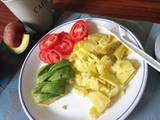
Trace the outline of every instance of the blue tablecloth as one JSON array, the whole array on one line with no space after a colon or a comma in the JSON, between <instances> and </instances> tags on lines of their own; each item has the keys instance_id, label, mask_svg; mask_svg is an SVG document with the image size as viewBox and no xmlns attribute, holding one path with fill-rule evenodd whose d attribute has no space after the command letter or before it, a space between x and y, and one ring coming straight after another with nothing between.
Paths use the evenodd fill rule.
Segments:
<instances>
[{"instance_id":1,"label":"blue tablecloth","mask_svg":"<svg viewBox=\"0 0 160 120\"><path fill-rule=\"evenodd\" d=\"M16 57L9 54L4 57L9 57L8 62L7 61L3 61L0 65L1 69L0 70L0 93L1 91L0 98L0 120L28 120L28 119L23 110L20 104L18 93L18 78L20 69L24 59L24 56L22 56ZM147 85L143 95L142 98L139 103L133 111L127 118L127 120L160 120L160 103L159 105L160 97L160 73L156 72L156 71L149 67L149 72ZM160 26L159 24L155 24L136 21L131 21L119 19L107 18L113 20L125 26L131 30L139 39L145 49L149 54L153 56L154 54L154 43L156 38L159 33L160 35ZM56 24L56 26L65 22L79 18L88 17L96 17L98 16L84 14L76 13L67 13L63 14ZM8 63L8 66L4 63Z\"/></svg>"}]
</instances>

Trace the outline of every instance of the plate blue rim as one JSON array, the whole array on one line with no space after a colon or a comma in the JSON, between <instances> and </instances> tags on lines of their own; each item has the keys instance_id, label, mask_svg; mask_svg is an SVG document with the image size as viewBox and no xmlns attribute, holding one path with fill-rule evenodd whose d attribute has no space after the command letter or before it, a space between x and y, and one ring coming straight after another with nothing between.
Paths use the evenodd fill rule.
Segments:
<instances>
[{"instance_id":1,"label":"plate blue rim","mask_svg":"<svg viewBox=\"0 0 160 120\"><path fill-rule=\"evenodd\" d=\"M126 28L118 23L107 19L99 18L82 18L74 20L73 20L60 25L54 28L47 33L35 44L26 57L26 58L23 63L20 73L19 78L19 82L18 89L20 101L23 109L26 114L30 120L36 120L28 109L26 105L25 104L24 99L22 93L22 82L23 70L25 69L25 65L28 59L32 53L35 48L43 37L48 34L51 33L57 29L59 29L59 28L68 24L76 21L81 19L86 20L96 20L105 22L114 23L118 24L121 28L125 30L135 41L137 46L142 49L143 49L142 45L140 43L133 33L132 33ZM143 60L144 72L142 79L143 77L143 79L141 83L140 89L139 89L137 94L133 101L128 107L120 116L115 119L116 120L120 120L124 119L131 113L138 103L141 98L145 88L147 80L148 74L148 66Z\"/></svg>"}]
</instances>

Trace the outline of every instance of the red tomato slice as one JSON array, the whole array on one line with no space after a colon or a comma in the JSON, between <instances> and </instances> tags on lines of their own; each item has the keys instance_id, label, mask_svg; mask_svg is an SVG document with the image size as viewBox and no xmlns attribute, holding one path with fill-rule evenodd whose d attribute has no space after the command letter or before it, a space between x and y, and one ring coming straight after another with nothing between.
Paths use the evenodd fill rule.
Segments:
<instances>
[{"instance_id":1,"label":"red tomato slice","mask_svg":"<svg viewBox=\"0 0 160 120\"><path fill-rule=\"evenodd\" d=\"M80 20L76 22L72 27L70 33L71 39L75 42L82 40L88 35L88 28L87 24L84 20Z\"/></svg>"},{"instance_id":2,"label":"red tomato slice","mask_svg":"<svg viewBox=\"0 0 160 120\"><path fill-rule=\"evenodd\" d=\"M51 49L47 50L47 51L50 62L50 65L52 63L56 63L64 59L63 58L63 57L61 53L54 49Z\"/></svg>"},{"instance_id":3,"label":"red tomato slice","mask_svg":"<svg viewBox=\"0 0 160 120\"><path fill-rule=\"evenodd\" d=\"M50 61L48 55L45 51L41 51L40 50L39 55L40 60L44 62L44 63L48 63L49 65Z\"/></svg>"},{"instance_id":4,"label":"red tomato slice","mask_svg":"<svg viewBox=\"0 0 160 120\"><path fill-rule=\"evenodd\" d=\"M73 43L72 42L69 34L65 32L61 32L63 33L60 33L58 37L59 37L59 41L57 43L54 48L58 51L64 55L68 55L72 52L73 48Z\"/></svg>"},{"instance_id":5,"label":"red tomato slice","mask_svg":"<svg viewBox=\"0 0 160 120\"><path fill-rule=\"evenodd\" d=\"M62 40L70 40L71 42L71 38L69 33L65 32L62 32L58 34L59 39Z\"/></svg>"},{"instance_id":6,"label":"red tomato slice","mask_svg":"<svg viewBox=\"0 0 160 120\"><path fill-rule=\"evenodd\" d=\"M45 50L49 48L51 48L57 43L58 39L58 35L56 34L48 34L50 35L46 35L40 43L39 46L40 50Z\"/></svg>"}]
</instances>

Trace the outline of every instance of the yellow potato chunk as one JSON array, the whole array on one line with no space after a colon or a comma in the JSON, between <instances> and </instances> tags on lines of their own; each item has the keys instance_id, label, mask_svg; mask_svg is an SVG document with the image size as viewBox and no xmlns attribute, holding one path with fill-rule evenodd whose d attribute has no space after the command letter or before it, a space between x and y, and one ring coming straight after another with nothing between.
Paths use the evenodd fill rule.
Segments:
<instances>
[{"instance_id":1,"label":"yellow potato chunk","mask_svg":"<svg viewBox=\"0 0 160 120\"><path fill-rule=\"evenodd\" d=\"M89 111L88 117L89 115L89 120L95 120L99 117L100 113L97 111L96 107L92 106Z\"/></svg>"},{"instance_id":2,"label":"yellow potato chunk","mask_svg":"<svg viewBox=\"0 0 160 120\"><path fill-rule=\"evenodd\" d=\"M103 113L105 110L110 104L110 99L106 96L100 92L96 91L97 92L90 92L88 95L89 100L90 100L95 107L96 109L99 113Z\"/></svg>"},{"instance_id":3,"label":"yellow potato chunk","mask_svg":"<svg viewBox=\"0 0 160 120\"><path fill-rule=\"evenodd\" d=\"M113 62L112 61L110 57L106 55L105 55L100 59L102 60L98 61L98 63L96 65L97 69L100 74L103 73L105 73L105 71L108 71L108 68L109 70Z\"/></svg>"},{"instance_id":4,"label":"yellow potato chunk","mask_svg":"<svg viewBox=\"0 0 160 120\"><path fill-rule=\"evenodd\" d=\"M114 74L110 73L112 72L107 71L106 72L100 75L99 78L100 78L110 84L114 86L118 83L118 81Z\"/></svg>"},{"instance_id":5,"label":"yellow potato chunk","mask_svg":"<svg viewBox=\"0 0 160 120\"><path fill-rule=\"evenodd\" d=\"M86 89L97 90L98 90L100 85L99 82L96 77L90 76L90 75L86 73L82 73L75 76L75 83L79 86L85 87Z\"/></svg>"},{"instance_id":6,"label":"yellow potato chunk","mask_svg":"<svg viewBox=\"0 0 160 120\"><path fill-rule=\"evenodd\" d=\"M115 51L113 54L117 59L118 60L123 59L127 54L128 50L124 45L120 45Z\"/></svg>"},{"instance_id":7,"label":"yellow potato chunk","mask_svg":"<svg viewBox=\"0 0 160 120\"><path fill-rule=\"evenodd\" d=\"M133 65L131 61L127 60L120 60L118 61L114 64L113 69L116 73L116 77L119 79L122 84L127 84L130 79L134 74L136 70L136 69Z\"/></svg>"},{"instance_id":8,"label":"yellow potato chunk","mask_svg":"<svg viewBox=\"0 0 160 120\"><path fill-rule=\"evenodd\" d=\"M109 38L112 36L107 35L109 36L104 35L100 38L99 43L99 45L104 46L106 46L113 40Z\"/></svg>"},{"instance_id":9,"label":"yellow potato chunk","mask_svg":"<svg viewBox=\"0 0 160 120\"><path fill-rule=\"evenodd\" d=\"M69 58L70 63L71 62L76 74L71 83L73 86L71 91L81 96L86 97L89 99L92 104L92 106L89 111L88 115L90 120L96 120L100 115L104 113L105 110L116 102L117 98L118 98L125 94L125 91L127 87L127 84L132 78L135 74L139 66L138 62L134 60L128 60L127 58L128 52L129 50L118 41L114 36L96 33L90 35L83 41L81 41L75 44L73 51Z\"/></svg>"},{"instance_id":10,"label":"yellow potato chunk","mask_svg":"<svg viewBox=\"0 0 160 120\"><path fill-rule=\"evenodd\" d=\"M108 96L109 96L110 89L103 85L103 86L100 87L99 91Z\"/></svg>"},{"instance_id":11,"label":"yellow potato chunk","mask_svg":"<svg viewBox=\"0 0 160 120\"><path fill-rule=\"evenodd\" d=\"M94 62L90 62L89 64L88 62L87 69L88 73L95 76L99 73L98 72L96 66Z\"/></svg>"},{"instance_id":12,"label":"yellow potato chunk","mask_svg":"<svg viewBox=\"0 0 160 120\"><path fill-rule=\"evenodd\" d=\"M86 96L88 94L88 90L82 87L75 85L74 85L72 89L72 92L82 96Z\"/></svg>"}]
</instances>

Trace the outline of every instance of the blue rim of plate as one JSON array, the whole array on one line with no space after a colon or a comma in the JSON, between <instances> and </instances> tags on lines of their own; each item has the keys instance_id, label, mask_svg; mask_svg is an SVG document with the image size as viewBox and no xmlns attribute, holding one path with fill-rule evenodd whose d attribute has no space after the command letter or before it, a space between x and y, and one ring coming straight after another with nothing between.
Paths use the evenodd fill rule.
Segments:
<instances>
[{"instance_id":1,"label":"blue rim of plate","mask_svg":"<svg viewBox=\"0 0 160 120\"><path fill-rule=\"evenodd\" d=\"M136 43L136 44L139 48L143 49L142 45L140 43L133 33L132 34L129 30L118 23L107 19L99 18L81 18L79 19L73 20L62 24L54 28L44 35L33 47L28 54L22 66L19 77L19 82L18 89L20 101L23 109L27 116L30 120L36 120L28 109L24 101L24 99L22 93L22 79L23 73L25 66L26 63L28 59L32 53L33 51L41 40L42 39L48 34L53 32L58 29L68 24L73 23L78 20L93 20L104 21L102 22L117 24L128 33L129 33L129 35L133 38ZM143 74L144 72L142 79L143 79L137 94L133 101L128 107L120 116L115 119L115 120L119 120L124 119L131 113L138 103L141 98L145 88L147 80L148 74L148 68L147 64L143 61L143 65L144 69Z\"/></svg>"}]
</instances>

